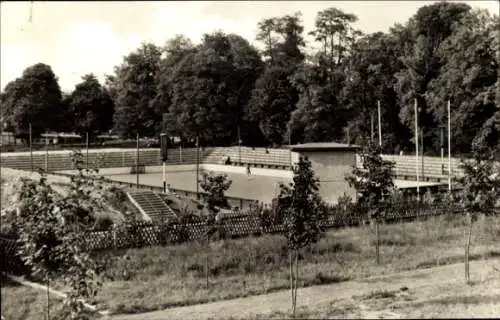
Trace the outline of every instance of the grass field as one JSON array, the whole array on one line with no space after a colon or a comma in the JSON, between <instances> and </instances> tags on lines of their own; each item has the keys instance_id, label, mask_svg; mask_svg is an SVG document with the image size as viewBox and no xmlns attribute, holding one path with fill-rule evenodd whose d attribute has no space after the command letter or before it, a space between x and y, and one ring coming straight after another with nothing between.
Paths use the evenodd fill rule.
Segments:
<instances>
[{"instance_id":1,"label":"grass field","mask_svg":"<svg viewBox=\"0 0 500 320\"><path fill-rule=\"evenodd\" d=\"M123 257L113 262L108 268L108 274L114 279L106 281L98 297L99 309L109 309L114 313L136 313L183 305L188 305L265 293L288 288L288 251L283 236L267 236L234 240L212 241L208 249L203 243L192 243L176 246L133 249L113 253ZM463 261L464 226L462 217L436 217L429 220L389 225L384 225L380 228L382 265L374 265L374 233L370 226L329 231L320 243L302 252L299 286L307 286L339 282L346 280L407 270L412 270ZM471 257L475 260L500 255L500 217L482 217L474 228ZM207 257L209 262L209 285L207 289L204 268Z\"/></svg>"},{"instance_id":2,"label":"grass field","mask_svg":"<svg viewBox=\"0 0 500 320\"><path fill-rule=\"evenodd\" d=\"M47 309L47 296L45 292L34 289L30 287L23 286L11 281L7 278L3 277L1 279L1 295L2 305L1 312L3 317L7 320L34 320L43 319L46 317ZM60 298L52 296L51 295L49 307L51 317L56 318L56 316L61 314L62 306L62 302Z\"/></svg>"}]
</instances>

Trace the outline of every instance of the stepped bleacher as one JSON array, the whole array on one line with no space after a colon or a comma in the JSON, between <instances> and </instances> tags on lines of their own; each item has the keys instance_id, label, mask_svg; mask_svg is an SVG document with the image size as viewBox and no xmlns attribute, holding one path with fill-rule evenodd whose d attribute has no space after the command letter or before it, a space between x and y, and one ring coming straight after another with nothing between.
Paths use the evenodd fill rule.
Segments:
<instances>
[{"instance_id":1,"label":"stepped bleacher","mask_svg":"<svg viewBox=\"0 0 500 320\"><path fill-rule=\"evenodd\" d=\"M418 161L419 171L419 177L421 181L431 181L442 182L448 180L448 159L444 159L444 161L438 157L431 157L425 156L422 160L421 156ZM415 156L401 155L382 155L383 159L395 162L394 173L396 178L404 180L416 180L416 160ZM451 162L451 172L453 177L462 176L464 171L460 167L460 160L452 157ZM357 154L357 166L362 167L361 157Z\"/></svg>"},{"instance_id":2,"label":"stepped bleacher","mask_svg":"<svg viewBox=\"0 0 500 320\"><path fill-rule=\"evenodd\" d=\"M290 170L290 163L297 161L296 154L286 149L268 148L270 149L232 146L228 147L205 148L200 150L200 163L206 163L223 165L229 157L232 165L272 168L277 169ZM99 168L108 168L131 167L135 165L136 159L136 149L118 149L96 149L88 151L88 160L91 168L95 162ZM55 171L70 170L75 169L71 160L71 151L63 150L50 152L38 151L33 152L33 167ZM440 157L424 157L423 162L419 158L419 173L421 181L446 181L448 177L448 161L445 157L444 162ZM394 170L397 179L410 180L416 180L415 157L408 155L383 155L384 159L396 162ZM5 153L1 155L1 163L2 167L25 170L30 170L31 166L29 152L21 153ZM177 148L169 150L167 164L195 164L197 159L197 153L195 148L183 149ZM139 149L139 163L146 166L161 166L160 149ZM452 176L459 176L464 173L459 167L460 161L456 158L452 158L451 163ZM357 166L361 166L360 156L357 156ZM84 160L87 160L87 153L83 151Z\"/></svg>"},{"instance_id":3,"label":"stepped bleacher","mask_svg":"<svg viewBox=\"0 0 500 320\"><path fill-rule=\"evenodd\" d=\"M224 164L229 156L233 165L263 167L281 169L290 169L290 151L287 149L272 149L258 148L244 147L232 146L234 147L221 148L217 151L218 159L221 158L216 164Z\"/></svg>"},{"instance_id":4,"label":"stepped bleacher","mask_svg":"<svg viewBox=\"0 0 500 320\"><path fill-rule=\"evenodd\" d=\"M177 221L177 216L173 210L167 205L160 195L152 191L146 190L134 190L127 193L128 196L131 201L139 210L142 214L148 217L153 221Z\"/></svg>"}]
</instances>

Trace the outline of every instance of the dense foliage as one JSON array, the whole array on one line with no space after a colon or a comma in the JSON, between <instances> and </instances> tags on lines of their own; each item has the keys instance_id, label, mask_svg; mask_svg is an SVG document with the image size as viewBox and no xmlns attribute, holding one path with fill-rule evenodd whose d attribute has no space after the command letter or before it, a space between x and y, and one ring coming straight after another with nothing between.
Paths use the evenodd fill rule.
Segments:
<instances>
[{"instance_id":1,"label":"dense foliage","mask_svg":"<svg viewBox=\"0 0 500 320\"><path fill-rule=\"evenodd\" d=\"M102 85L91 75L87 75L71 94L61 93L56 77L49 66L40 63L27 68L21 77L7 84L1 95L2 119L16 134L26 136L30 122L35 135L52 130L73 130L94 134L112 129L121 136L156 136L163 130L187 143L193 143L197 136L203 145L235 145L240 139L244 145L264 146L313 141L341 141L362 144L370 140L377 125L377 101L382 107L383 153L413 152L414 100L418 102L418 116L423 135L423 151L427 154L439 154L442 127L447 125L447 100L451 102L452 151L456 154L471 153L470 143L474 137L482 137L488 148L499 149L500 90L498 76L500 42L498 17L461 3L440 2L422 6L405 24L396 24L387 33L379 32L365 35L355 28L356 15L336 8L329 8L318 12L313 30L304 30L300 12L266 19L258 23L256 39L264 45L261 52L239 35L217 32L205 35L200 44L194 44L184 36L176 36L163 46L146 43L127 55ZM307 48L304 37L306 32L314 38L313 49Z\"/></svg>"},{"instance_id":2,"label":"dense foliage","mask_svg":"<svg viewBox=\"0 0 500 320\"><path fill-rule=\"evenodd\" d=\"M84 303L94 299L100 286L99 274L101 270L100 266L92 260L89 254L83 251L82 241L85 236L85 232L94 224L97 213L103 209L100 193L103 189L102 183L94 179L89 179L89 169L83 169L82 154L76 153L74 157L75 164L80 173L71 179L71 184L67 193L63 195L55 191L42 175L39 181L25 179L21 188L18 205L14 209L17 215L15 223L19 246L19 255L24 262L38 279L43 279L49 287L51 280L62 280L69 289L65 301L67 315L64 319L84 319Z\"/></svg>"}]
</instances>

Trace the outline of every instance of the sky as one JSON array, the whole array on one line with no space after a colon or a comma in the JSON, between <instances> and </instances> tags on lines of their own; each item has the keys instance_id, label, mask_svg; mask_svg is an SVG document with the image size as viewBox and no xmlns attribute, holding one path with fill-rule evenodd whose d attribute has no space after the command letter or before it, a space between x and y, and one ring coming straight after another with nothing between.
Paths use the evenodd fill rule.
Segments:
<instances>
[{"instance_id":1,"label":"sky","mask_svg":"<svg viewBox=\"0 0 500 320\"><path fill-rule=\"evenodd\" d=\"M29 23L30 9L30 2L1 2L0 7L1 16L0 41L0 88L4 88L7 83L21 76L23 71L27 67L40 62L50 65L58 78L63 91L70 92L86 73L94 73L102 82L105 74L113 73L113 67L120 64L124 56L138 48L141 42L152 42L160 46L177 34L183 34L191 38L194 43L199 43L203 34L219 30L229 33L239 34L258 47L259 43L254 40L258 22L265 18L286 15L301 11L306 33L312 29L317 12L330 7L335 7L358 16L359 20L354 26L366 33L381 31L385 32L396 23L405 23L422 6L430 4L436 1L375 1L169 1L85 2L42 2L34 1L32 5L32 21ZM500 11L499 2L494 0L486 1L455 1L465 2L473 7L484 8L495 14Z\"/></svg>"}]
</instances>

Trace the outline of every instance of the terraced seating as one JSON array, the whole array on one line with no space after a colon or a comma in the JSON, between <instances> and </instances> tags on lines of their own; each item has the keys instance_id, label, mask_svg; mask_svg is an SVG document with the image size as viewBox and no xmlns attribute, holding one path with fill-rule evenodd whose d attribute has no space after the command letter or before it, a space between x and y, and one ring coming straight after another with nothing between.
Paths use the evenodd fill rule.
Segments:
<instances>
[{"instance_id":1,"label":"terraced seating","mask_svg":"<svg viewBox=\"0 0 500 320\"><path fill-rule=\"evenodd\" d=\"M268 149L268 152L263 148L239 147L235 146L234 147L222 148L218 153L218 157L222 156L222 164L229 157L231 158L231 162L233 165L244 166L249 165L255 167L261 167L281 169L290 169L290 151L286 149ZM221 162L217 163L221 165Z\"/></svg>"},{"instance_id":2,"label":"terraced seating","mask_svg":"<svg viewBox=\"0 0 500 320\"><path fill-rule=\"evenodd\" d=\"M140 210L142 214L147 216L153 221L168 221L177 220L177 217L175 213L165 202L160 195L152 191L144 190L129 191L127 194L132 203Z\"/></svg>"},{"instance_id":3,"label":"terraced seating","mask_svg":"<svg viewBox=\"0 0 500 320\"><path fill-rule=\"evenodd\" d=\"M423 158L423 165L422 162L422 158L420 158L418 163L419 167L419 178L423 181L433 181L440 182L448 179L448 161L446 158L443 164L440 157L426 157ZM382 155L383 159L395 162L394 171L396 178L407 180L416 180L416 164L414 156L386 155ZM459 167L460 161L453 157L451 163L452 176L460 176L464 173ZM357 166L362 167L361 157L357 154Z\"/></svg>"}]
</instances>

